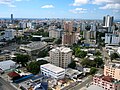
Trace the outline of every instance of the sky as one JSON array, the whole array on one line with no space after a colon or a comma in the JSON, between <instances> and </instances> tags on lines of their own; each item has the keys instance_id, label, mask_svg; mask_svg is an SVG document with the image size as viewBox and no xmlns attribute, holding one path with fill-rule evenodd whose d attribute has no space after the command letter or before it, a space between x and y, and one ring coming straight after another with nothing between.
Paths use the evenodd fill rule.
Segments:
<instances>
[{"instance_id":1,"label":"sky","mask_svg":"<svg viewBox=\"0 0 120 90\"><path fill-rule=\"evenodd\" d=\"M14 18L63 18L86 19L102 19L104 15L105 16L108 15L116 17L114 18L116 19L120 19L120 0L0 0L0 18L9 18L11 13L12 14L14 15Z\"/></svg>"}]
</instances>

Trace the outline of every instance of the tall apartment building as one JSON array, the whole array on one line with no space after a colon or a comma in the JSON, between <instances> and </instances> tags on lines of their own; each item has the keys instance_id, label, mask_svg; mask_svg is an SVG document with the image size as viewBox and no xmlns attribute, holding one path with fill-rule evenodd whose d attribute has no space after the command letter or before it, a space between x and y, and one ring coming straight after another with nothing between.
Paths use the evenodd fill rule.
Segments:
<instances>
[{"instance_id":1,"label":"tall apartment building","mask_svg":"<svg viewBox=\"0 0 120 90\"><path fill-rule=\"evenodd\" d=\"M69 66L67 65L71 63L72 54L72 50L70 48L64 47L57 47L55 48L51 50L50 50L49 54L50 56L50 60L51 64L53 64L60 67L65 68Z\"/></svg>"},{"instance_id":2,"label":"tall apartment building","mask_svg":"<svg viewBox=\"0 0 120 90\"><path fill-rule=\"evenodd\" d=\"M108 64L107 63L104 67L104 75L106 76L110 76L115 79L120 80L120 64L112 63Z\"/></svg>"},{"instance_id":3,"label":"tall apartment building","mask_svg":"<svg viewBox=\"0 0 120 90\"><path fill-rule=\"evenodd\" d=\"M106 33L105 36L105 43L108 44L119 44L120 40L120 38L118 34L114 34Z\"/></svg>"},{"instance_id":4,"label":"tall apartment building","mask_svg":"<svg viewBox=\"0 0 120 90\"><path fill-rule=\"evenodd\" d=\"M68 22L64 22L64 31L71 32L73 32L73 22L69 21Z\"/></svg>"},{"instance_id":5,"label":"tall apartment building","mask_svg":"<svg viewBox=\"0 0 120 90\"><path fill-rule=\"evenodd\" d=\"M59 38L63 36L62 35L63 29L53 29L49 30L49 37L55 38Z\"/></svg>"},{"instance_id":6,"label":"tall apartment building","mask_svg":"<svg viewBox=\"0 0 120 90\"><path fill-rule=\"evenodd\" d=\"M108 15L106 16L104 16L103 19L103 26L107 27L111 27L113 24L114 17L112 15L112 17Z\"/></svg>"},{"instance_id":7,"label":"tall apartment building","mask_svg":"<svg viewBox=\"0 0 120 90\"><path fill-rule=\"evenodd\" d=\"M75 34L76 33L64 33L64 35L62 37L62 45L71 45L75 43L75 37L76 39Z\"/></svg>"},{"instance_id":8,"label":"tall apartment building","mask_svg":"<svg viewBox=\"0 0 120 90\"><path fill-rule=\"evenodd\" d=\"M96 39L96 31L90 31L84 30L83 33L83 38L87 39L85 40Z\"/></svg>"},{"instance_id":9,"label":"tall apartment building","mask_svg":"<svg viewBox=\"0 0 120 90\"><path fill-rule=\"evenodd\" d=\"M11 21L12 25L14 21L13 18L13 14L11 14Z\"/></svg>"}]
</instances>

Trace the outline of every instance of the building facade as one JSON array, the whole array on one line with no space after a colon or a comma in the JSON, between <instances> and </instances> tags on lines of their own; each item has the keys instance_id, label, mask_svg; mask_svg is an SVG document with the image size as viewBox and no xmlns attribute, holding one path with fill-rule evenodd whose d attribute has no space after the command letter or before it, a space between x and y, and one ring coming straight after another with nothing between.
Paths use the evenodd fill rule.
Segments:
<instances>
[{"instance_id":1,"label":"building facade","mask_svg":"<svg viewBox=\"0 0 120 90\"><path fill-rule=\"evenodd\" d=\"M70 48L64 47L57 47L53 49L49 52L50 56L50 60L51 64L53 64L60 67L65 68L66 68L69 66L67 65L71 63L72 54L72 50Z\"/></svg>"},{"instance_id":2,"label":"building facade","mask_svg":"<svg viewBox=\"0 0 120 90\"><path fill-rule=\"evenodd\" d=\"M96 74L93 78L93 80L92 84L96 85L103 88L103 89L108 90L120 90L120 82L116 80L109 76L97 75Z\"/></svg>"},{"instance_id":3,"label":"building facade","mask_svg":"<svg viewBox=\"0 0 120 90\"><path fill-rule=\"evenodd\" d=\"M64 35L62 37L62 45L70 45L74 44L76 40L75 41L76 38L75 33L64 33Z\"/></svg>"},{"instance_id":4,"label":"building facade","mask_svg":"<svg viewBox=\"0 0 120 90\"><path fill-rule=\"evenodd\" d=\"M107 27L111 27L113 24L114 17L112 15L112 17L108 15L106 16L104 16L103 19L103 26Z\"/></svg>"},{"instance_id":5,"label":"building facade","mask_svg":"<svg viewBox=\"0 0 120 90\"><path fill-rule=\"evenodd\" d=\"M65 69L64 69L60 67L58 67L54 65L48 63L48 64L41 65L40 68L42 74L49 77L57 79L63 79L65 75Z\"/></svg>"},{"instance_id":6,"label":"building facade","mask_svg":"<svg viewBox=\"0 0 120 90\"><path fill-rule=\"evenodd\" d=\"M49 37L56 38L61 38L62 37L62 33L63 29L53 29L49 30Z\"/></svg>"},{"instance_id":7,"label":"building facade","mask_svg":"<svg viewBox=\"0 0 120 90\"><path fill-rule=\"evenodd\" d=\"M105 35L105 43L108 44L119 44L120 39L119 36L120 35L107 33Z\"/></svg>"},{"instance_id":8,"label":"building facade","mask_svg":"<svg viewBox=\"0 0 120 90\"><path fill-rule=\"evenodd\" d=\"M110 63L108 65L107 63L104 67L104 75L106 76L110 76L115 79L120 80L120 64Z\"/></svg>"}]
</instances>

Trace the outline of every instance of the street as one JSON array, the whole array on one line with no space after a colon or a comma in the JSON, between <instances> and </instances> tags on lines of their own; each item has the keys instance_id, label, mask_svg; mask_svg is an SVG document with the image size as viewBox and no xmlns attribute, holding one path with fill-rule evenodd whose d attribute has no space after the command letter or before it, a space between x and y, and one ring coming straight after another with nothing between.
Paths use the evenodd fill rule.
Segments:
<instances>
[{"instance_id":1,"label":"street","mask_svg":"<svg viewBox=\"0 0 120 90\"><path fill-rule=\"evenodd\" d=\"M72 83L68 86L65 87L61 90L80 90L81 88L86 86L86 84L90 84L88 83L92 82L92 76L89 76L82 81L84 82L76 82Z\"/></svg>"},{"instance_id":2,"label":"street","mask_svg":"<svg viewBox=\"0 0 120 90\"><path fill-rule=\"evenodd\" d=\"M0 77L0 90L17 90L15 88L11 86L9 82L7 82L3 79Z\"/></svg>"},{"instance_id":3,"label":"street","mask_svg":"<svg viewBox=\"0 0 120 90\"><path fill-rule=\"evenodd\" d=\"M84 81L80 83L75 86L72 87L68 90L81 90L81 88L86 86L86 84L88 84L92 82L92 76L88 76Z\"/></svg>"}]
</instances>

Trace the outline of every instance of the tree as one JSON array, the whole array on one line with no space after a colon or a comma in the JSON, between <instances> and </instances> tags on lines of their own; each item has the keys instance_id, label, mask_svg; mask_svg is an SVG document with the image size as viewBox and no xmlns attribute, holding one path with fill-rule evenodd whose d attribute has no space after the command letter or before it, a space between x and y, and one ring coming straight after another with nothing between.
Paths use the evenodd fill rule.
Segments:
<instances>
[{"instance_id":1,"label":"tree","mask_svg":"<svg viewBox=\"0 0 120 90\"><path fill-rule=\"evenodd\" d=\"M78 47L75 51L75 56L80 58L84 58L87 54L87 52L79 50L81 49L79 48Z\"/></svg>"},{"instance_id":2,"label":"tree","mask_svg":"<svg viewBox=\"0 0 120 90\"><path fill-rule=\"evenodd\" d=\"M94 59L94 60L96 64L96 67L98 67L102 65L103 65L103 61L102 58L98 58L100 57Z\"/></svg>"},{"instance_id":3,"label":"tree","mask_svg":"<svg viewBox=\"0 0 120 90\"><path fill-rule=\"evenodd\" d=\"M55 43L56 44L61 44L62 43L62 39L60 38L56 40Z\"/></svg>"},{"instance_id":4,"label":"tree","mask_svg":"<svg viewBox=\"0 0 120 90\"><path fill-rule=\"evenodd\" d=\"M75 61L73 61L67 66L70 68L75 69L76 65Z\"/></svg>"},{"instance_id":5,"label":"tree","mask_svg":"<svg viewBox=\"0 0 120 90\"><path fill-rule=\"evenodd\" d=\"M21 63L23 67L24 66L25 66L30 59L30 56L29 55L17 54L15 60L14 61L18 62L16 63Z\"/></svg>"},{"instance_id":6,"label":"tree","mask_svg":"<svg viewBox=\"0 0 120 90\"><path fill-rule=\"evenodd\" d=\"M39 73L40 69L40 67L36 61L34 62L30 62L28 66L27 65L27 70L32 73L35 74Z\"/></svg>"},{"instance_id":7,"label":"tree","mask_svg":"<svg viewBox=\"0 0 120 90\"><path fill-rule=\"evenodd\" d=\"M38 54L38 58L42 58L47 56L48 52L47 50L42 50L44 51L40 51Z\"/></svg>"},{"instance_id":8,"label":"tree","mask_svg":"<svg viewBox=\"0 0 120 90\"><path fill-rule=\"evenodd\" d=\"M96 56L100 56L101 54L98 50L95 54Z\"/></svg>"},{"instance_id":9,"label":"tree","mask_svg":"<svg viewBox=\"0 0 120 90\"><path fill-rule=\"evenodd\" d=\"M90 70L90 74L92 75L96 73L97 69L94 67L93 66Z\"/></svg>"},{"instance_id":10,"label":"tree","mask_svg":"<svg viewBox=\"0 0 120 90\"><path fill-rule=\"evenodd\" d=\"M113 53L110 55L111 59L112 60L120 57L119 56L117 53Z\"/></svg>"},{"instance_id":11,"label":"tree","mask_svg":"<svg viewBox=\"0 0 120 90\"><path fill-rule=\"evenodd\" d=\"M30 62L27 66L27 70L32 73L34 74L38 74L40 71L40 66L44 64L47 64L48 62L44 60L42 60L38 61Z\"/></svg>"}]
</instances>

